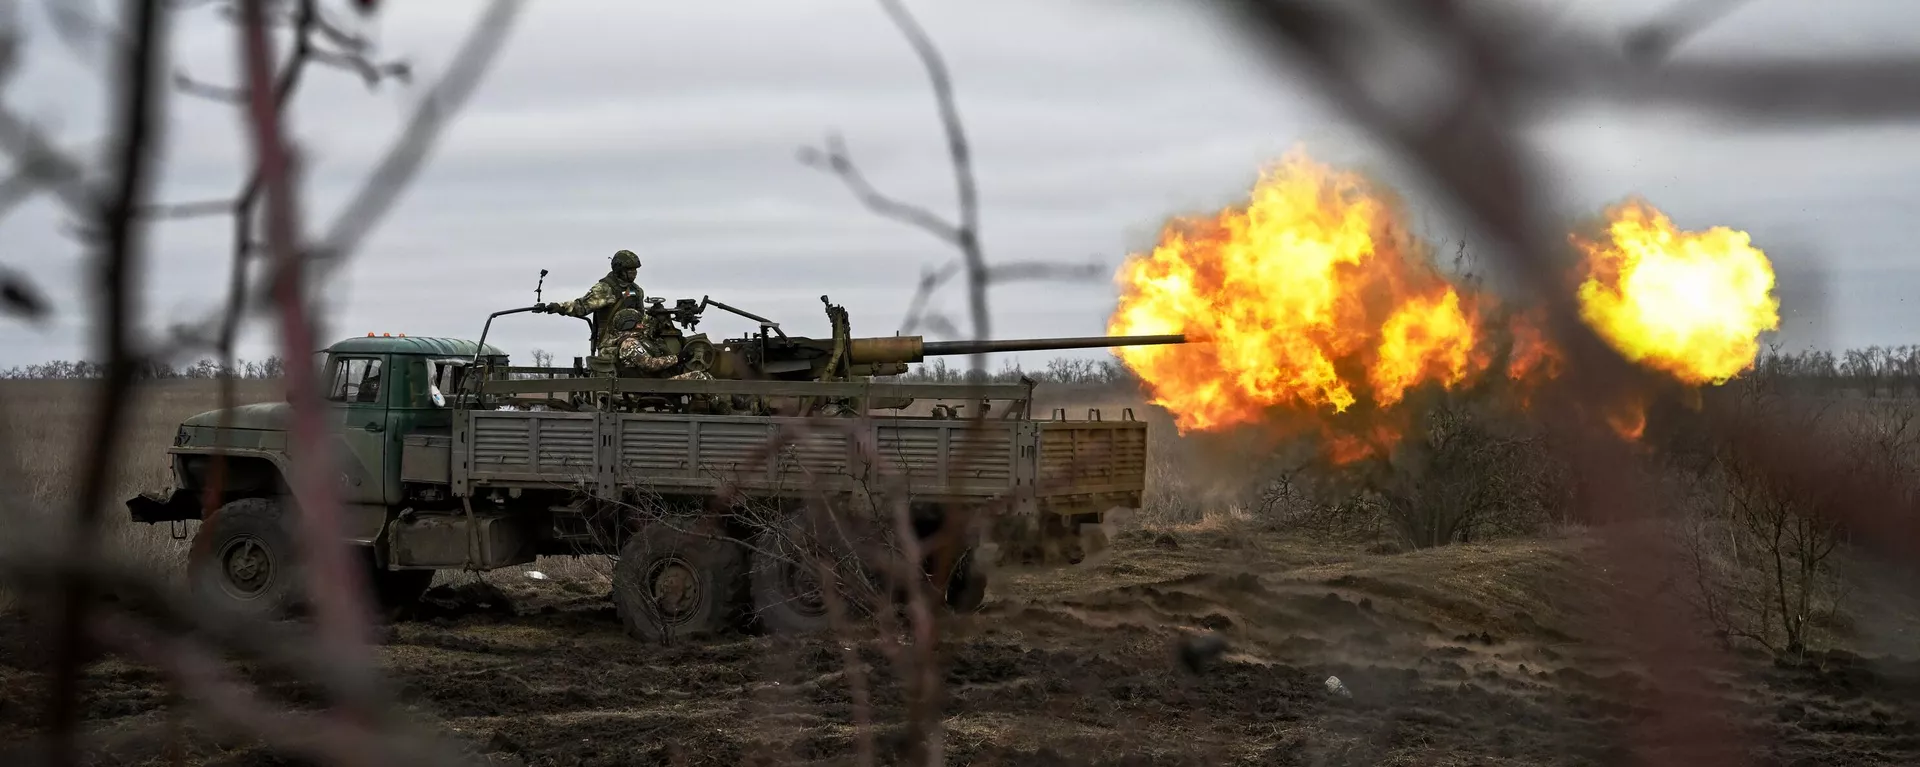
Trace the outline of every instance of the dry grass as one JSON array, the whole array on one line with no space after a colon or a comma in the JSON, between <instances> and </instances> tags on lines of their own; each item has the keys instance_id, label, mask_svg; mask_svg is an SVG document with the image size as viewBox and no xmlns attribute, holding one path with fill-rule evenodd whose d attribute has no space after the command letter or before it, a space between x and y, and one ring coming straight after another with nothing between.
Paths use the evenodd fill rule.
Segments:
<instances>
[{"instance_id":1,"label":"dry grass","mask_svg":"<svg viewBox=\"0 0 1920 767\"><path fill-rule=\"evenodd\" d=\"M1035 414L1046 418L1054 408L1065 408L1073 419L1097 409L1105 420L1120 419L1125 408L1150 425L1150 461L1145 508L1138 515L1117 521L1116 532L1143 530L1200 538L1226 547L1276 531L1321 545L1366 548L1377 553L1395 552L1394 533L1363 504L1342 506L1325 498L1296 497L1276 502L1270 497L1274 478L1289 466L1256 436L1182 437L1165 410L1151 405L1130 385L1043 384L1036 393ZM108 511L111 547L141 565L172 577L180 572L187 540L173 540L167 527L128 523L117 500L170 484L164 453L180 420L219 407L218 382L206 380L160 381L142 389L131 420L124 456L110 495L117 505ZM0 381L0 424L13 444L34 446L16 456L27 509L49 520L69 513L76 477L72 467L86 446L79 444L96 386L89 381ZM602 557L544 557L537 562L489 573L442 573L441 582L451 584L485 580L506 584L531 581L530 570L581 589L604 591L610 584L609 564ZM1836 409L1832 417L1865 440L1887 434L1886 425L1912 418L1912 407L1884 405L1851 405ZM1524 540L1487 547L1444 547L1437 557L1477 557L1510 550L1523 558L1531 542ZM236 403L275 401L283 393L275 382L241 381ZM1585 539L1586 532L1554 522L1533 529L1544 540ZM1700 498L1711 499L1725 493L1697 482L1674 480ZM1915 447L1914 435L1903 433L1904 442L1886 447L1893 451ZM1312 496L1311 477L1301 477L1297 489ZM1836 562L1836 569L1861 570L1850 562ZM1852 588L1844 596L1857 598L1869 591ZM1907 621L1902 615L1883 620Z\"/></svg>"},{"instance_id":2,"label":"dry grass","mask_svg":"<svg viewBox=\"0 0 1920 767\"><path fill-rule=\"evenodd\" d=\"M166 454L181 420L220 407L219 383L215 380L160 380L142 388L128 423L121 466L109 494L116 506L104 511L110 525L107 546L136 565L162 575L177 577L182 571L186 549L196 523L185 524L186 539L173 539L170 527L131 523L119 501L143 492L166 489L171 483ZM81 380L0 380L0 427L8 431L5 444L34 446L16 457L27 494L26 509L49 520L67 515L78 478L72 467L86 448L79 442L92 407L96 382ZM440 582L454 584L484 579L499 580L529 579L528 571L536 571L555 579L578 582L592 589L610 584L610 570L602 557L546 557L532 564L504 569L495 573L443 573ZM242 380L237 383L235 405L281 400L284 389L275 381ZM0 608L11 604L0 594Z\"/></svg>"},{"instance_id":3,"label":"dry grass","mask_svg":"<svg viewBox=\"0 0 1920 767\"><path fill-rule=\"evenodd\" d=\"M56 531L55 522L69 518L80 475L76 467L92 447L82 443L98 384L87 380L0 380L0 429L5 429L4 444L21 447L12 459L21 479L14 485L26 491L18 510L45 521L38 529ZM120 501L143 492L166 489L171 483L166 452L182 419L220 407L219 382L210 380L166 380L140 388L127 421L120 462L108 495L115 505L103 511L109 530L104 542L111 552L138 566L160 573L177 573L186 548L186 540L173 540L168 527L130 523ZM282 397L282 388L274 381L241 381L236 383L236 405L272 401Z\"/></svg>"},{"instance_id":4,"label":"dry grass","mask_svg":"<svg viewBox=\"0 0 1920 767\"><path fill-rule=\"evenodd\" d=\"M1327 752L1324 763L1452 763L1503 731L1506 714L1451 723L1407 744L1391 745L1370 727L1383 712L1348 713L1346 703L1322 703L1320 684L1330 674L1391 711L1543 709L1559 730L1520 726L1511 737L1538 744L1537 763L1563 763L1551 749L1604 750L1610 725L1580 708L1582 680L1637 673L1637 664L1592 642L1615 582L1591 532L1571 525L1546 526L1530 536L1405 551L1327 532L1257 501L1278 460L1249 440L1180 437L1167 414L1122 387L1042 386L1037 411L1066 406L1075 418L1096 407L1111 421L1127 406L1151 426L1150 507L1122 526L1115 547L1078 567L1000 572L985 613L955 627L951 706L944 717L958 753L1011 749L1006 763L1062 763L1056 754L1092 757L1108 747L1171 754L1196 742L1224 761L1262 762L1295 750ZM838 657L774 638L734 637L673 649L665 662L632 663L631 641L596 608L610 583L604 559L562 557L488 573L443 573L447 586L486 581L499 588L448 594L500 593L515 616L474 614L397 624L380 660L416 702L454 732L492 734L486 748L560 762L584 743L579 728L593 729L593 745L655 762L661 739L604 724L631 719L678 728L673 748L714 748L712 761L739 762L756 749L818 748L845 753L850 730L840 709L788 697L829 695L842 684ZM83 382L0 382L1 415L14 440L40 448L19 458L33 505L66 512L91 387ZM116 499L168 484L163 453L179 420L217 406L215 382L161 382L144 393L112 495ZM1901 583L1854 590L1849 616L1855 647L1909 652L1920 612ZM1210 629L1233 642L1216 677L1174 676L1166 665L1167 648ZM165 530L115 521L113 543L154 567L178 574L182 547ZM1124 721L1061 712L1095 699L1110 712L1135 711L1142 689L1181 689L1169 705ZM1248 740L1237 722L1274 719L1254 701L1282 701L1285 732ZM189 740L189 763L213 763L253 747ZM269 401L279 394L270 384L243 384L241 402ZM684 689L724 679L729 695L684 697ZM1817 706L1790 692L1761 706ZM1880 745L1863 735L1841 749L1853 755ZM128 665L107 665L97 675L132 674ZM763 706L790 706L772 722ZM1188 697L1218 686L1219 697Z\"/></svg>"}]
</instances>

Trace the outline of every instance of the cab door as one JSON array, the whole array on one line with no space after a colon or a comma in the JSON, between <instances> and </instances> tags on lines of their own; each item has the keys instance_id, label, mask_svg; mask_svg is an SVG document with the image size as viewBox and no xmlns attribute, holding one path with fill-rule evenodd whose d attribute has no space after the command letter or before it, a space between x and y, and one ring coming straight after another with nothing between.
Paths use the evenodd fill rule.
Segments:
<instances>
[{"instance_id":1,"label":"cab door","mask_svg":"<svg viewBox=\"0 0 1920 767\"><path fill-rule=\"evenodd\" d=\"M341 501L346 503L387 504L386 470L390 439L389 407L397 387L391 385L391 370L386 354L337 354L330 359L327 397L336 429L336 472Z\"/></svg>"}]
</instances>

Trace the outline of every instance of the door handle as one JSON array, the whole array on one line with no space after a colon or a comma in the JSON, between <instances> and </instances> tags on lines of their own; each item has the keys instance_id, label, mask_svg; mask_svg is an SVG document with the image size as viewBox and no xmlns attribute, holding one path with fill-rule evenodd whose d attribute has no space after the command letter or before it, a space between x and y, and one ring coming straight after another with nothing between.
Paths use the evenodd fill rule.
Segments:
<instances>
[{"instance_id":1,"label":"door handle","mask_svg":"<svg viewBox=\"0 0 1920 767\"><path fill-rule=\"evenodd\" d=\"M384 431L384 424L376 422L371 422L366 424L363 428L365 431L378 433Z\"/></svg>"}]
</instances>

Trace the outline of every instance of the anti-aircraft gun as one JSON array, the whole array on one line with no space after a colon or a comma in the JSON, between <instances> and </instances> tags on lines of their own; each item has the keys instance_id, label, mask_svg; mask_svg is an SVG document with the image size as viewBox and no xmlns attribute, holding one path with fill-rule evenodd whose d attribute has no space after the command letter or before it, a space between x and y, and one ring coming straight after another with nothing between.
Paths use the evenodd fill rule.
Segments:
<instances>
[{"instance_id":1,"label":"anti-aircraft gun","mask_svg":"<svg viewBox=\"0 0 1920 767\"><path fill-rule=\"evenodd\" d=\"M644 381L666 379L689 372L724 381L813 382L850 382L906 374L911 364L942 356L1188 343L1184 335L1044 338L978 341L928 341L918 335L852 337L847 310L821 296L832 332L828 338L789 336L777 322L707 297L679 300L669 307L663 298L649 298L645 309L647 336L664 351L681 359L677 366L647 374L625 375L609 359L583 358L581 373L622 379L613 389L629 395L602 400L610 409L772 415L854 414L868 410L905 408L914 402L910 397L839 397L823 389L816 395L803 388L782 388L782 394L728 396L698 390L711 387L673 386L670 391L647 391ZM750 335L716 341L694 331L708 308L717 308L758 323Z\"/></svg>"},{"instance_id":2,"label":"anti-aircraft gun","mask_svg":"<svg viewBox=\"0 0 1920 767\"><path fill-rule=\"evenodd\" d=\"M440 570L484 571L527 564L542 556L615 555L611 596L621 620L634 635L661 641L722 631L742 620L775 631L822 631L834 625L810 565L784 552L817 549L820 562L843 562L844 531L807 533L822 520L878 535L911 535L919 540L928 579L951 611L979 609L993 561L1081 561L1101 544L1109 512L1142 507L1149 456L1148 426L1125 407L1114 417L1033 414L1033 382L944 383L885 380L915 362L939 355L1184 343L1183 336L931 342L917 336L853 337L843 308L826 303L833 331L826 339L789 336L776 323L712 300L650 303L654 339L678 355L680 372L649 378L606 373L578 358L573 367L511 367L507 353L480 340L383 335L343 339L322 351L331 448L339 456L337 494L343 539L361 551L371 598L396 607L418 598ZM298 505L284 493L297 453L285 432L292 406L275 402L195 415L181 423L168 452L172 487L127 499L131 519L148 524L201 520L188 564L200 594L247 610L290 611L300 600L299 580L285 575L304 550L287 534ZM800 416L881 410L914 400L1004 404L993 418L971 408L964 420L945 407L823 424ZM754 333L716 342L693 330L708 307L733 312L759 323ZM878 610L893 596L879 590L848 595L848 603ZM909 526L873 515L905 512Z\"/></svg>"}]
</instances>

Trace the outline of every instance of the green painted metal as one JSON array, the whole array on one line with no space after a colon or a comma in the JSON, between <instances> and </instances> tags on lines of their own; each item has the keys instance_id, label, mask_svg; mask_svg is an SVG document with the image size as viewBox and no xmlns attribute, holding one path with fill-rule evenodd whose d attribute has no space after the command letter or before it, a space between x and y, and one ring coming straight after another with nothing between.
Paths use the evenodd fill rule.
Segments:
<instances>
[{"instance_id":1,"label":"green painted metal","mask_svg":"<svg viewBox=\"0 0 1920 767\"><path fill-rule=\"evenodd\" d=\"M599 376L593 377L554 379L489 380L482 382L482 392L487 395L610 391L659 394L741 394L763 396L800 396L945 399L982 399L1013 400L1031 398L1032 388L1025 384L901 383L878 381L799 381L718 379L708 380L678 380Z\"/></svg>"},{"instance_id":2,"label":"green painted metal","mask_svg":"<svg viewBox=\"0 0 1920 767\"><path fill-rule=\"evenodd\" d=\"M342 499L349 503L396 504L402 497L400 469L404 436L425 429L450 427L452 407L433 403L429 362L436 359L467 360L479 349L483 357L506 361L500 349L457 339L409 337L360 337L338 342L327 350L321 374L330 374L333 356L369 357L382 361L382 384L377 402L327 402L330 439L342 478ZM176 452L266 451L283 457L288 449L286 435L291 413L290 403L274 401L200 413L182 422L186 442Z\"/></svg>"},{"instance_id":3,"label":"green painted metal","mask_svg":"<svg viewBox=\"0 0 1920 767\"><path fill-rule=\"evenodd\" d=\"M398 354L471 358L478 351L482 357L507 357L505 352L491 345L481 347L473 341L449 338L406 336L364 336L346 338L323 350L330 353L375 354Z\"/></svg>"},{"instance_id":4,"label":"green painted metal","mask_svg":"<svg viewBox=\"0 0 1920 767\"><path fill-rule=\"evenodd\" d=\"M226 410L227 416L223 425L222 420L222 410L213 410L198 414L182 421L182 426L216 428L224 425L226 428L240 430L286 430L291 413L291 406L285 402L269 402L237 406Z\"/></svg>"}]
</instances>

